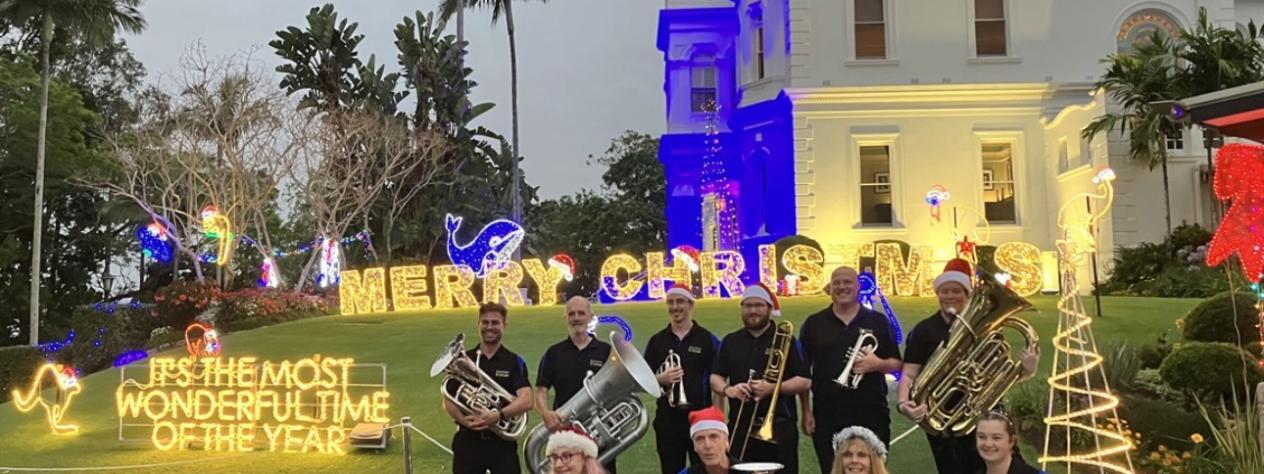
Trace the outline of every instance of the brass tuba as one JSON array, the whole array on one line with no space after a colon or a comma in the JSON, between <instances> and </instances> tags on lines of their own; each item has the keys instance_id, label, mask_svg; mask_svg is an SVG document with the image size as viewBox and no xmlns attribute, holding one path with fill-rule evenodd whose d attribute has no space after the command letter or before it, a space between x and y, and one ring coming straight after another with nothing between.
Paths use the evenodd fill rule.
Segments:
<instances>
[{"instance_id":1,"label":"brass tuba","mask_svg":"<svg viewBox=\"0 0 1264 474\"><path fill-rule=\"evenodd\" d=\"M464 334L458 334L443 350L432 366L431 377L435 377L440 373L447 373L440 387L441 393L459 409L462 414L469 414L479 411L489 411L495 409L502 409L514 401L516 396L505 390L493 379L479 368L464 352ZM504 418L489 429L502 438L513 441L525 431L526 415L521 414L511 418ZM449 383L452 379L458 382L450 391Z\"/></svg>"},{"instance_id":2,"label":"brass tuba","mask_svg":"<svg viewBox=\"0 0 1264 474\"><path fill-rule=\"evenodd\" d=\"M1011 357L1012 348L1003 335L1006 327L1016 330L1025 339L1028 349L1038 344L1038 336L1030 324L1017 317L1016 313L1034 308L1029 302L996 281L992 275L980 270L978 282L965 309L951 329L948 340L938 348L918 376L912 389L912 402L927 407L927 415L919 424L926 432L938 435L967 433L974 428L977 416L995 407L1021 376L1023 369L1020 362Z\"/></svg>"},{"instance_id":3,"label":"brass tuba","mask_svg":"<svg viewBox=\"0 0 1264 474\"><path fill-rule=\"evenodd\" d=\"M667 401L669 406L683 410L689 410L691 406L687 398L682 378L682 381L674 383L669 388L668 399ZM681 356L669 348L669 352L659 370L660 374L674 368L678 368L682 367Z\"/></svg>"},{"instance_id":4,"label":"brass tuba","mask_svg":"<svg viewBox=\"0 0 1264 474\"><path fill-rule=\"evenodd\" d=\"M754 430L757 418L758 402L752 408L751 416L739 455L739 459L744 459L749 438L754 437L766 442L774 442L773 424L775 412L792 342L794 326L790 321L783 321L776 325L770 348L773 352L769 354L762 379L775 386L769 400L768 410L764 416L758 430ZM735 419L739 420L747 402L743 401L739 406L737 415Z\"/></svg>"},{"instance_id":5,"label":"brass tuba","mask_svg":"<svg viewBox=\"0 0 1264 474\"><path fill-rule=\"evenodd\" d=\"M558 415L576 425L592 436L599 449L598 462L607 462L631 446L646 433L649 427L648 412L635 394L645 392L656 398L662 394L653 371L635 348L611 331L612 352L609 361L595 374L590 375L583 383L583 389L557 410ZM523 450L527 468L536 473L549 472L550 464L545 452L549 430L541 423L534 427L529 434Z\"/></svg>"},{"instance_id":6,"label":"brass tuba","mask_svg":"<svg viewBox=\"0 0 1264 474\"><path fill-rule=\"evenodd\" d=\"M854 364L858 357L864 352L871 352L876 350L878 346L878 341L873 332L867 329L860 329L861 333L853 347L850 348L847 354L847 362L844 369L835 382L845 388L852 389L857 389L865 374L852 374Z\"/></svg>"}]
</instances>

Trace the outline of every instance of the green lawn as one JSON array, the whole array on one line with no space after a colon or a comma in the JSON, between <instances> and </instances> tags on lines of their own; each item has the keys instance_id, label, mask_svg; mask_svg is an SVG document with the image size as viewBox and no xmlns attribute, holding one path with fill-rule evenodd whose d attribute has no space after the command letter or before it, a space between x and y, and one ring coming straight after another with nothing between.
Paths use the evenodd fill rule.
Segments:
<instances>
[{"instance_id":1,"label":"green lawn","mask_svg":"<svg viewBox=\"0 0 1264 474\"><path fill-rule=\"evenodd\" d=\"M223 340L226 355L254 355L263 360L295 359L317 353L330 356L354 357L358 361L388 363L392 418L411 415L418 427L447 445L456 427L441 410L437 379L428 378L428 370L439 349L459 331L477 339L476 321L472 310L324 317L228 335ZM225 454L214 452L158 452L146 443L119 443L113 395L120 379L117 368L83 378L83 390L66 418L81 425L82 432L74 437L53 437L40 415L22 414L7 404L0 405L0 473L7 467L76 467L129 465L205 459L195 466L226 472L397 472L403 468L402 444L395 442L383 453L350 453L344 456L257 453ZM1175 329L1174 322L1196 304L1196 300L1141 298L1104 298L1105 317L1095 321L1095 333L1100 344L1152 342L1164 329ZM565 335L560 306L511 309L505 344L526 358L534 381L536 365L544 349ZM635 303L596 308L598 314L620 314L634 327L638 348L667 322L662 304ZM933 472L933 464L923 435L915 434L893 447L889 465L894 473ZM1039 313L1027 313L1027 319L1040 331L1043 359L1040 372L1046 377L1053 352L1050 342L1057 320L1054 297L1034 297ZM702 324L721 335L738 327L738 307L734 301L699 301L696 316ZM651 433L619 458L622 473L653 473L658 467ZM447 454L415 436L414 457L417 472L446 472L451 464ZM898 298L892 301L906 330L934 310L932 299ZM783 313L796 323L828 303L824 297L784 299ZM808 440L801 439L801 464L805 473L816 472L815 455ZM893 433L903 432L910 424L893 412ZM154 470L164 472L189 469L193 464ZM1038 456L1028 444L1024 452L1029 460Z\"/></svg>"}]
</instances>

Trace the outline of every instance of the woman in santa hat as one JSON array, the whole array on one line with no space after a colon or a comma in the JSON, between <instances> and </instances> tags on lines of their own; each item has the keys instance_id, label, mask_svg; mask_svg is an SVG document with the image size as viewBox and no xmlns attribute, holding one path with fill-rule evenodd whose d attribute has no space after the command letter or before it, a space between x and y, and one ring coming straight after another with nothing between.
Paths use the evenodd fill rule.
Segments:
<instances>
[{"instance_id":1,"label":"woman in santa hat","mask_svg":"<svg viewBox=\"0 0 1264 474\"><path fill-rule=\"evenodd\" d=\"M605 470L597 460L598 452L598 447L593 438L580 428L573 426L552 433L548 439L546 446L546 452L551 465L550 474L606 474Z\"/></svg>"}]
</instances>

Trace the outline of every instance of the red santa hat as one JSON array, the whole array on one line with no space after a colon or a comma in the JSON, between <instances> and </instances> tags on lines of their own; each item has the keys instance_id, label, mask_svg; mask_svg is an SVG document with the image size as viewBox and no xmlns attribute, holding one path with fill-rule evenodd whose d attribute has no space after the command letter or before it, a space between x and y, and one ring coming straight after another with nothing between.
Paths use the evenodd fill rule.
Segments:
<instances>
[{"instance_id":1,"label":"red santa hat","mask_svg":"<svg viewBox=\"0 0 1264 474\"><path fill-rule=\"evenodd\" d=\"M718 430L724 432L727 436L729 433L728 427L725 422L723 412L716 407L712 406L704 409L693 411L689 413L690 428L690 438L702 431L709 430Z\"/></svg>"},{"instance_id":2,"label":"red santa hat","mask_svg":"<svg viewBox=\"0 0 1264 474\"><path fill-rule=\"evenodd\" d=\"M685 298L692 302L696 300L691 290L677 283L673 282L672 287L666 292L666 296L670 296L675 295Z\"/></svg>"},{"instance_id":3,"label":"red santa hat","mask_svg":"<svg viewBox=\"0 0 1264 474\"><path fill-rule=\"evenodd\" d=\"M593 438L586 433L582 428L573 425L552 433L548 439L546 447L546 453L553 453L560 449L568 449L579 450L587 457L596 458L598 455L598 447Z\"/></svg>"},{"instance_id":4,"label":"red santa hat","mask_svg":"<svg viewBox=\"0 0 1264 474\"><path fill-rule=\"evenodd\" d=\"M743 296L742 301L753 298L759 299L764 301L772 307L771 315L778 318L781 314L779 303L774 292L762 283L758 283L746 287Z\"/></svg>"},{"instance_id":5,"label":"red santa hat","mask_svg":"<svg viewBox=\"0 0 1264 474\"><path fill-rule=\"evenodd\" d=\"M943 273L934 280L934 287L937 291L943 285L947 283L957 283L963 286L968 293L973 286L971 277L972 271L970 264L966 259L956 258L947 262Z\"/></svg>"}]
</instances>

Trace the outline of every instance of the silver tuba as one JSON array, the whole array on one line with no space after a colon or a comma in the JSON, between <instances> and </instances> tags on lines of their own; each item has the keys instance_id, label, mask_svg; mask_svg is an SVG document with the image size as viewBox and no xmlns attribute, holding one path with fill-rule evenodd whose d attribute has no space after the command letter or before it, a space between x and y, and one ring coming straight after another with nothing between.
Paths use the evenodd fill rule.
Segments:
<instances>
[{"instance_id":1,"label":"silver tuba","mask_svg":"<svg viewBox=\"0 0 1264 474\"><path fill-rule=\"evenodd\" d=\"M674 383L669 387L668 399L667 401L669 406L683 410L688 410L692 407L687 398L682 378L682 381ZM660 374L674 368L678 368L682 367L681 356L669 348L669 352L659 370Z\"/></svg>"},{"instance_id":2,"label":"silver tuba","mask_svg":"<svg viewBox=\"0 0 1264 474\"><path fill-rule=\"evenodd\" d=\"M593 438L599 449L598 462L607 462L631 446L647 432L649 425L648 412L635 394L645 392L656 398L662 396L654 372L630 343L615 337L615 332L611 332L612 353L608 362L595 374L590 375L583 383L583 388L557 410L558 415L583 429ZM524 455L528 469L535 473L549 472L550 464L545 452L549 431L542 422L531 430L524 447Z\"/></svg>"},{"instance_id":3,"label":"silver tuba","mask_svg":"<svg viewBox=\"0 0 1264 474\"><path fill-rule=\"evenodd\" d=\"M461 413L467 415L477 412L503 408L513 402L517 396L505 390L493 379L479 368L464 352L464 334L458 334L443 350L432 366L430 374L432 378L441 373L447 373L440 387L442 395L457 407ZM525 431L526 417L525 413L511 418L504 418L489 429L502 438L513 441ZM449 389L451 379L457 381L453 388Z\"/></svg>"},{"instance_id":4,"label":"silver tuba","mask_svg":"<svg viewBox=\"0 0 1264 474\"><path fill-rule=\"evenodd\" d=\"M860 335L857 340L854 346L850 348L847 354L847 362L844 369L835 382L845 388L852 389L856 389L863 378L864 374L852 374L853 367L858 357L864 352L871 352L876 350L878 346L878 340L871 330L861 329Z\"/></svg>"}]
</instances>

